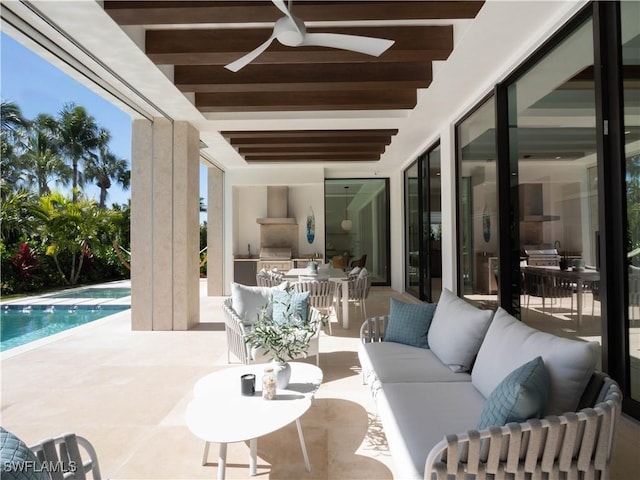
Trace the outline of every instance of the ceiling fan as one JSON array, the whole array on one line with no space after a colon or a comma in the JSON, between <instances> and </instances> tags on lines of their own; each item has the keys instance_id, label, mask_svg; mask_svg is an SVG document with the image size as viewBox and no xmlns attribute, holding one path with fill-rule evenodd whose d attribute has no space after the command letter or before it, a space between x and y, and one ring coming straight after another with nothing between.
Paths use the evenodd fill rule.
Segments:
<instances>
[{"instance_id":1,"label":"ceiling fan","mask_svg":"<svg viewBox=\"0 0 640 480\"><path fill-rule=\"evenodd\" d=\"M377 57L393 45L394 41L390 40L363 36L328 33L307 33L304 22L291 13L292 0L289 0L289 6L287 7L284 0L272 0L273 4L286 15L275 22L272 34L265 42L255 49L237 60L225 66L229 71L237 72L264 52L275 39L285 46L295 47L302 46L320 46L358 52Z\"/></svg>"}]
</instances>

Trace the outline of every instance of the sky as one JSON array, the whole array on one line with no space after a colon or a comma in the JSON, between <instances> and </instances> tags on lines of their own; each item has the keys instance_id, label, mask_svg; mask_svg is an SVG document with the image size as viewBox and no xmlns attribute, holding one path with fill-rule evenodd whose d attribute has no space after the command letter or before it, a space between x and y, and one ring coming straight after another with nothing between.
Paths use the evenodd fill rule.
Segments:
<instances>
[{"instance_id":1,"label":"sky","mask_svg":"<svg viewBox=\"0 0 640 480\"><path fill-rule=\"evenodd\" d=\"M56 116L66 103L72 102L85 108L89 114L95 118L98 125L108 130L111 134L110 149L117 157L127 160L130 166L131 152L131 118L128 114L82 85L1 31L0 36L0 95L2 100L16 103L20 108L24 117L34 119L39 113L47 113ZM124 191L116 183L108 190L107 205L127 203L130 198L130 190ZM201 166L201 191L200 196L206 198L206 170ZM94 186L85 188L89 197L99 200L99 189ZM51 189L60 187L51 185Z\"/></svg>"}]
</instances>

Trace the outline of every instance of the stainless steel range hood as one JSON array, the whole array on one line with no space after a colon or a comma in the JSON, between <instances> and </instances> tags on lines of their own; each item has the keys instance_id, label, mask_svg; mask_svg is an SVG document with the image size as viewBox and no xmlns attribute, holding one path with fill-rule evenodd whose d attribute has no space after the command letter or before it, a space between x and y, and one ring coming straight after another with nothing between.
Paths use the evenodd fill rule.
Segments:
<instances>
[{"instance_id":1,"label":"stainless steel range hood","mask_svg":"<svg viewBox=\"0 0 640 480\"><path fill-rule=\"evenodd\" d=\"M296 219L288 216L288 186L267 186L267 217L255 219L257 223L262 225L297 224Z\"/></svg>"}]
</instances>

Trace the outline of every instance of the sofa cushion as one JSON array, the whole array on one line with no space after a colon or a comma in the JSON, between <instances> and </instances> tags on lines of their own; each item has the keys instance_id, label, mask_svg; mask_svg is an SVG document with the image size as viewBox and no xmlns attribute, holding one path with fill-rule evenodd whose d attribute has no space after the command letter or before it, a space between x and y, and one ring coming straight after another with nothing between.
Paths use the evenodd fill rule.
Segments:
<instances>
[{"instance_id":1,"label":"sofa cushion","mask_svg":"<svg viewBox=\"0 0 640 480\"><path fill-rule=\"evenodd\" d=\"M393 342L373 342L360 344L358 350L359 360L368 383L370 377L381 382L443 382L472 381L469 373L454 373L436 357L430 349L419 348Z\"/></svg>"},{"instance_id":2,"label":"sofa cushion","mask_svg":"<svg viewBox=\"0 0 640 480\"><path fill-rule=\"evenodd\" d=\"M424 348L428 348L427 335L437 304L424 303L414 304L408 303L404 303L392 297L390 301L390 312L384 338L384 342L394 342Z\"/></svg>"},{"instance_id":3,"label":"sofa cushion","mask_svg":"<svg viewBox=\"0 0 640 480\"><path fill-rule=\"evenodd\" d=\"M272 297L273 321L277 324L282 324L289 323L290 320L299 318L302 323L306 323L308 318L309 297L310 291L302 292L290 292L282 290L273 290Z\"/></svg>"},{"instance_id":4,"label":"sofa cushion","mask_svg":"<svg viewBox=\"0 0 640 480\"><path fill-rule=\"evenodd\" d=\"M530 418L540 418L546 410L549 391L549 376L544 365L543 359L539 356L517 368L503 379L488 397L486 401L477 426L479 430L492 426L501 426L511 422L521 423Z\"/></svg>"},{"instance_id":5,"label":"sofa cushion","mask_svg":"<svg viewBox=\"0 0 640 480\"><path fill-rule=\"evenodd\" d=\"M410 479L423 479L426 457L432 448L448 434L462 433L474 428L484 404L484 398L473 386L470 382L449 382L435 383L383 383L376 400L377 411L382 422L386 439L393 459L393 478L405 480Z\"/></svg>"},{"instance_id":6,"label":"sofa cushion","mask_svg":"<svg viewBox=\"0 0 640 480\"><path fill-rule=\"evenodd\" d=\"M454 371L459 372L469 371L476 356L493 315L491 310L482 310L468 303L455 295L447 289L443 289L428 333L428 342L429 346L442 362Z\"/></svg>"},{"instance_id":7,"label":"sofa cushion","mask_svg":"<svg viewBox=\"0 0 640 480\"><path fill-rule=\"evenodd\" d=\"M272 291L277 290L284 290L288 288L288 282L284 282L276 287L269 287L247 286L239 283L231 282L231 288L232 308L243 322L247 324L252 324L257 321L259 313L265 307L269 307ZM271 314L270 310L268 313Z\"/></svg>"},{"instance_id":8,"label":"sofa cushion","mask_svg":"<svg viewBox=\"0 0 640 480\"><path fill-rule=\"evenodd\" d=\"M472 373L472 382L481 393L487 397L508 374L520 365L541 355L549 375L550 386L548 407L546 414L556 415L576 410L580 398L595 368L598 355L598 345L594 342L587 342L563 338L528 327L499 307L479 351Z\"/></svg>"}]
</instances>

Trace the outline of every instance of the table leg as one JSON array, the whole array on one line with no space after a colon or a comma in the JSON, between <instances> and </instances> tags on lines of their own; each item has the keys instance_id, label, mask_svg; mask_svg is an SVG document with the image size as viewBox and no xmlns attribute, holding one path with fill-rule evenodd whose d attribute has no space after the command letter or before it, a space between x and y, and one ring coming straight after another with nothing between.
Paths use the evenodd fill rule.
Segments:
<instances>
[{"instance_id":1,"label":"table leg","mask_svg":"<svg viewBox=\"0 0 640 480\"><path fill-rule=\"evenodd\" d=\"M342 314L343 328L348 330L349 326L349 299L348 282L342 280L341 284L342 292Z\"/></svg>"},{"instance_id":2,"label":"table leg","mask_svg":"<svg viewBox=\"0 0 640 480\"><path fill-rule=\"evenodd\" d=\"M222 442L219 446L218 472L218 477L217 475L218 480L223 480L225 479L227 448L227 444Z\"/></svg>"},{"instance_id":3,"label":"table leg","mask_svg":"<svg viewBox=\"0 0 640 480\"><path fill-rule=\"evenodd\" d=\"M203 454L202 463L203 466L206 465L208 457L209 452L210 442L206 441L205 442L204 450Z\"/></svg>"},{"instance_id":4,"label":"table leg","mask_svg":"<svg viewBox=\"0 0 640 480\"><path fill-rule=\"evenodd\" d=\"M250 461L249 465L250 475L253 476L257 475L257 438L255 438L250 440Z\"/></svg>"},{"instance_id":5,"label":"table leg","mask_svg":"<svg viewBox=\"0 0 640 480\"><path fill-rule=\"evenodd\" d=\"M300 418L296 419L296 424L299 436L302 451L305 463L306 470L311 473L311 467L308 456L301 426L300 419L298 419Z\"/></svg>"},{"instance_id":6,"label":"table leg","mask_svg":"<svg viewBox=\"0 0 640 480\"><path fill-rule=\"evenodd\" d=\"M577 300L577 324L578 330L581 326L582 320L582 297L583 283L581 279L579 278L577 282L576 290Z\"/></svg>"}]
</instances>

